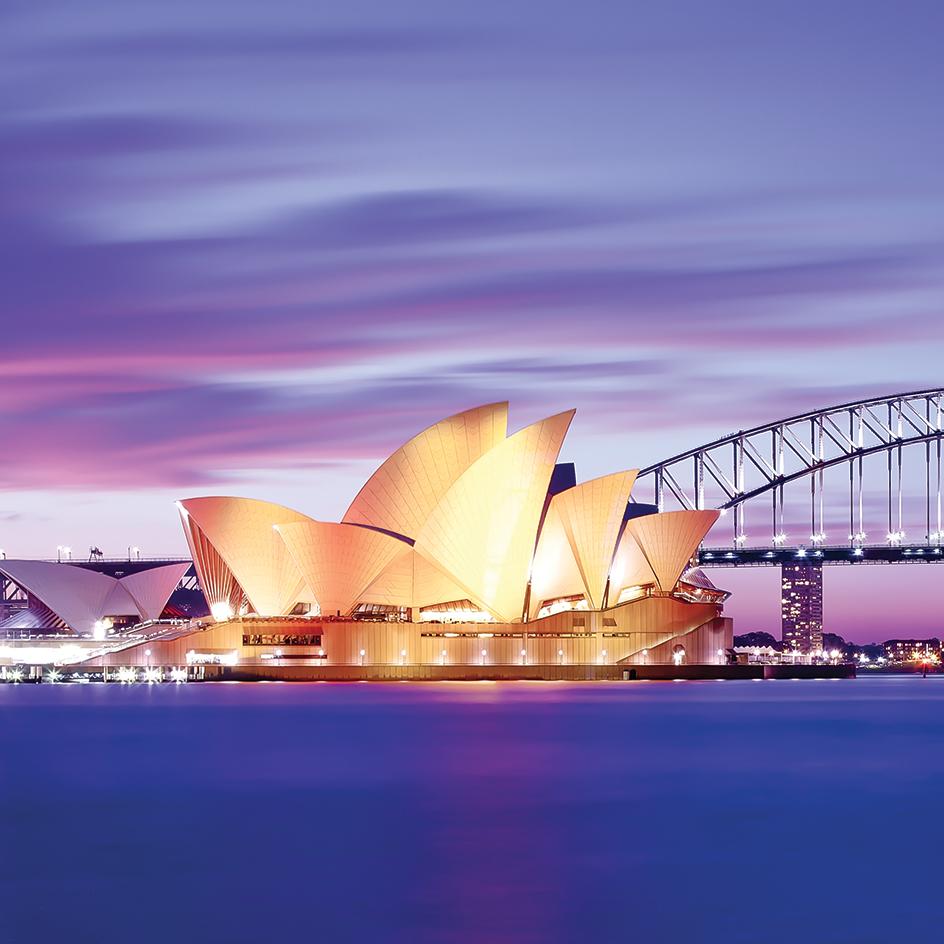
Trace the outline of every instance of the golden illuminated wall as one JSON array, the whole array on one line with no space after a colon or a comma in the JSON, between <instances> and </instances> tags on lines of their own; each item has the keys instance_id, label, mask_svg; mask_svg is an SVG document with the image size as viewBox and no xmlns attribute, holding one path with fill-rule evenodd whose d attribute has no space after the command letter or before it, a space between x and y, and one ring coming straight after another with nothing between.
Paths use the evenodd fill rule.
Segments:
<instances>
[{"instance_id":1,"label":"golden illuminated wall","mask_svg":"<svg viewBox=\"0 0 944 944\"><path fill-rule=\"evenodd\" d=\"M680 576L697 548L720 515L717 510L690 511L686 510L647 515L627 521L625 530L636 542L653 574L657 585L663 591L673 590Z\"/></svg>"},{"instance_id":2,"label":"golden illuminated wall","mask_svg":"<svg viewBox=\"0 0 944 944\"><path fill-rule=\"evenodd\" d=\"M283 644L243 645L244 635L300 634L321 637L310 645L286 647L294 655L324 653L316 664L328 666L359 666L363 658L364 665L510 665L671 663L674 645L684 645L687 663L720 661L716 650L732 645L730 620L719 620L720 606L686 603L670 597L654 597L599 612L559 613L530 624L433 624L342 621L323 621L319 619L238 619L170 639L156 639L105 657L106 665L184 665L188 651L234 652L241 662L265 664Z\"/></svg>"},{"instance_id":3,"label":"golden illuminated wall","mask_svg":"<svg viewBox=\"0 0 944 944\"><path fill-rule=\"evenodd\" d=\"M408 546L401 540L371 529L349 524L309 521L279 525L278 532L324 614L347 615L361 599L361 595Z\"/></svg>"},{"instance_id":4,"label":"golden illuminated wall","mask_svg":"<svg viewBox=\"0 0 944 944\"><path fill-rule=\"evenodd\" d=\"M225 497L193 498L180 503L183 514L195 523L246 594L251 610L263 616L279 616L290 612L297 602L311 600L311 595L283 542L274 531L274 526L311 520L306 516L277 504L256 500ZM204 547L193 555L204 586L203 576L219 569ZM225 574L214 576L209 585L225 583ZM185 530L194 552L193 535L185 520Z\"/></svg>"},{"instance_id":5,"label":"golden illuminated wall","mask_svg":"<svg viewBox=\"0 0 944 944\"><path fill-rule=\"evenodd\" d=\"M603 604L603 598L627 504L638 470L631 470L603 476L575 486L554 496L551 506L559 516L581 575L586 594L592 608L599 609Z\"/></svg>"},{"instance_id":6,"label":"golden illuminated wall","mask_svg":"<svg viewBox=\"0 0 944 944\"><path fill-rule=\"evenodd\" d=\"M391 455L376 471L358 493L342 520L346 523L368 525L411 538L417 536L435 506L466 469L506 437L508 402L484 405L449 417L427 428Z\"/></svg>"},{"instance_id":7,"label":"golden illuminated wall","mask_svg":"<svg viewBox=\"0 0 944 944\"><path fill-rule=\"evenodd\" d=\"M568 411L528 426L497 445L471 465L443 496L418 534L415 549L465 588L469 599L491 612L499 620L511 621L521 619L528 576L550 478L574 411Z\"/></svg>"}]
</instances>

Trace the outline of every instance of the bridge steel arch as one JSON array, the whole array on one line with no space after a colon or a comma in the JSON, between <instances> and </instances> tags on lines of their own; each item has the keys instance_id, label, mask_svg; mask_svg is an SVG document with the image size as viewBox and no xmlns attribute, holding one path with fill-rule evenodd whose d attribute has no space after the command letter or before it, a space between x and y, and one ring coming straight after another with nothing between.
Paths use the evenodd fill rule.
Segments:
<instances>
[{"instance_id":1,"label":"bridge steel arch","mask_svg":"<svg viewBox=\"0 0 944 944\"><path fill-rule=\"evenodd\" d=\"M904 447L924 446L925 521L927 543L940 546L944 539L942 524L942 443L944 439L944 387L862 400L800 414L747 430L741 430L643 469L638 476L634 495L644 495L648 486L659 511L672 507L695 509L715 507L732 512L735 547L745 544L744 505L769 495L771 500L772 544L784 545L784 486L809 479L810 541L814 546L826 541L824 525L825 470L848 464L848 516L850 545L859 546L866 542L863 475L864 458L885 453L887 486L887 543L899 545L904 537L902 472ZM706 503L706 483L720 498L720 502Z\"/></svg>"}]
</instances>

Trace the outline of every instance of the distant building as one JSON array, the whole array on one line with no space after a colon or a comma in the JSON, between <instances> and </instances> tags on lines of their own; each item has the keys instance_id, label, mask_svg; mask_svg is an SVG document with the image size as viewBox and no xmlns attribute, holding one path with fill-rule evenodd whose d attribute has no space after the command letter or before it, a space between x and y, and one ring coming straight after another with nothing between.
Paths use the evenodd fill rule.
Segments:
<instances>
[{"instance_id":1,"label":"distant building","mask_svg":"<svg viewBox=\"0 0 944 944\"><path fill-rule=\"evenodd\" d=\"M822 650L823 643L822 622L823 606L821 566L807 563L783 564L781 569L782 591L781 596L782 640L784 651L795 650L806 653Z\"/></svg>"},{"instance_id":2,"label":"distant building","mask_svg":"<svg viewBox=\"0 0 944 944\"><path fill-rule=\"evenodd\" d=\"M887 640L884 644L885 656L888 661L901 663L918 660L926 656L930 656L936 659L940 657L942 647L941 640L937 638L929 639L903 639Z\"/></svg>"}]
</instances>

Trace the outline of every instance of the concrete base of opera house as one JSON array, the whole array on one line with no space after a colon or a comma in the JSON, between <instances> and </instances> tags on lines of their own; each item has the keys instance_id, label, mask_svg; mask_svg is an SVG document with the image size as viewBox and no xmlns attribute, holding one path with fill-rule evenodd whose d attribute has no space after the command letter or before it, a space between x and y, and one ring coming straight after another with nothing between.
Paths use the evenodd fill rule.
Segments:
<instances>
[{"instance_id":1,"label":"concrete base of opera house","mask_svg":"<svg viewBox=\"0 0 944 944\"><path fill-rule=\"evenodd\" d=\"M380 665L350 666L245 664L247 665L206 667L203 672L203 681L338 682L344 681L357 682L401 681L407 682L526 681L637 681L807 679L838 679L855 677L855 666L851 664L803 666L779 665L713 665L709 664L669 665L553 665L431 666L415 665L396 666Z\"/></svg>"},{"instance_id":2,"label":"concrete base of opera house","mask_svg":"<svg viewBox=\"0 0 944 944\"><path fill-rule=\"evenodd\" d=\"M855 679L856 671L854 664L821 665L705 664L659 665L509 665L469 666L407 665L400 666L380 665L353 666L296 664L282 665L269 662L257 664L248 663L231 666L200 666L187 669L185 679L189 682L434 682L561 681L566 682L591 681L773 680L778 679ZM123 677L119 667L86 662L63 669L63 681L85 680L115 682L130 681ZM18 680L26 682L44 681L43 666L34 666ZM159 679L147 679L140 671L134 681L184 681L172 677L163 666L159 668ZM0 682L11 680L0 671Z\"/></svg>"},{"instance_id":3,"label":"concrete base of opera house","mask_svg":"<svg viewBox=\"0 0 944 944\"><path fill-rule=\"evenodd\" d=\"M611 669L620 678L620 666L633 662L652 666L681 664L720 665L733 642L733 621L722 616L719 605L688 602L667 594L629 602L601 611L566 611L526 623L472 623L396 622L298 617L241 617L218 623L196 623L165 638L151 638L90 660L108 666L176 666L268 669L278 663L285 668L329 670L338 678L351 670L375 667L376 673L411 667L424 672L443 669L463 677L481 671L521 672L528 678L531 670L583 672Z\"/></svg>"}]
</instances>

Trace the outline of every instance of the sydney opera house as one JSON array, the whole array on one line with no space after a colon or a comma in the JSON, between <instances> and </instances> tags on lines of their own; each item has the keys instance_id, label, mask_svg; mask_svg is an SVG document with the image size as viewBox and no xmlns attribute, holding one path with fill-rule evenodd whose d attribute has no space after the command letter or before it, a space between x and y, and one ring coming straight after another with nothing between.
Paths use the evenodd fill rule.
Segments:
<instances>
[{"instance_id":1,"label":"sydney opera house","mask_svg":"<svg viewBox=\"0 0 944 944\"><path fill-rule=\"evenodd\" d=\"M717 517L715 510L653 513L651 507L629 502L636 471L621 471L576 485L572 466L557 463L574 412L560 413L507 435L508 404L496 402L454 415L422 431L385 460L356 495L340 522L316 521L299 512L263 501L215 496L179 502L182 525L217 628L214 650L236 649L240 661L297 649L336 664L457 664L714 662L731 643L730 622L720 616L725 595L689 562Z\"/></svg>"},{"instance_id":2,"label":"sydney opera house","mask_svg":"<svg viewBox=\"0 0 944 944\"><path fill-rule=\"evenodd\" d=\"M657 512L652 506L630 501L636 472L628 469L577 484L573 465L557 462L574 411L557 414L508 435L508 403L493 403L456 414L422 431L385 460L357 493L340 522L319 521L280 505L249 498L201 497L178 502L182 525L211 617L147 643L148 664L260 664L275 659L330 666L500 666L718 663L731 643L731 621L721 615L726 595L693 565L693 555L718 516L716 511ZM166 568L109 585L104 577L82 592L100 602L121 597L122 611L154 615L178 572ZM105 660L143 664L143 647L126 647ZM39 586L41 566L11 568L24 585ZM75 629L96 625L94 607L87 605L74 618Z\"/></svg>"}]
</instances>

